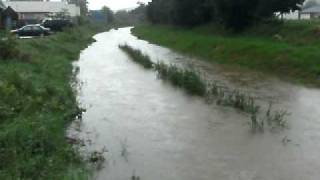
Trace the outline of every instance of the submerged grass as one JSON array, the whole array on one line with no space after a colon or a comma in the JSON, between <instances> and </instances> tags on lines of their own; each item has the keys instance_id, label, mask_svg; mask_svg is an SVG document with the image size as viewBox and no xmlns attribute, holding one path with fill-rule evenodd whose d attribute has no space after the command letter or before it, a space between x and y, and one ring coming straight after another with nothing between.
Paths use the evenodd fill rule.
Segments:
<instances>
[{"instance_id":1,"label":"submerged grass","mask_svg":"<svg viewBox=\"0 0 320 180\"><path fill-rule=\"evenodd\" d=\"M126 44L124 45L119 45L119 48L128 54L132 59L133 60L138 63L144 66L144 68L149 69L151 69L153 66L153 64L151 60L150 61L150 57L144 54L139 50L137 50L133 48Z\"/></svg>"},{"instance_id":2,"label":"submerged grass","mask_svg":"<svg viewBox=\"0 0 320 180\"><path fill-rule=\"evenodd\" d=\"M201 96L205 96L206 92L206 84L202 78L195 71L186 69L181 69L174 65L169 66L161 62L159 62L154 66L156 71L157 71L160 78L166 80L170 82L175 86L186 90L189 94Z\"/></svg>"},{"instance_id":3,"label":"submerged grass","mask_svg":"<svg viewBox=\"0 0 320 180\"><path fill-rule=\"evenodd\" d=\"M265 128L265 122L272 129L283 129L287 127L287 123L285 119L288 114L286 111L273 111L271 103L265 115L261 112L261 108L256 101L256 98L251 96L246 93L239 90L233 90L225 86L221 86L216 82L209 82L201 77L200 73L194 70L181 68L175 65L168 65L162 62L157 62L154 65L149 56L145 55L139 50L135 49L128 45L118 46L129 54L134 54L130 56L134 61L143 65L144 67L147 61L149 65L147 67L148 69L153 68L157 73L159 78L169 82L174 86L183 89L188 93L192 95L196 95L201 97L205 97L209 103L216 103L217 105L231 107L237 109L250 115L251 125L252 129L256 131L257 130L263 131Z\"/></svg>"},{"instance_id":4,"label":"submerged grass","mask_svg":"<svg viewBox=\"0 0 320 180\"><path fill-rule=\"evenodd\" d=\"M235 35L229 33L215 25L208 25L191 29L185 29L177 27L154 25L143 25L135 27L132 31L138 37L149 41L155 43L169 47L177 51L200 57L210 62L217 62L221 64L227 65L244 67L244 69L252 69L261 72L275 74L282 78L291 80L300 83L307 83L320 85L320 39L320 21L287 21L283 24L265 24L254 27L240 34Z\"/></svg>"},{"instance_id":5,"label":"submerged grass","mask_svg":"<svg viewBox=\"0 0 320 180\"><path fill-rule=\"evenodd\" d=\"M92 42L92 35L103 28L96 26L84 26L74 28L47 38L24 40L17 40L17 46L20 54L28 54L29 59L19 56L12 55L0 58L0 179L30 179L34 180L41 179L88 179L88 174L82 160L74 148L66 141L66 129L68 125L81 111L77 105L75 93L70 84L73 77L72 70L72 61L77 59L80 51L86 47L88 43Z\"/></svg>"}]
</instances>

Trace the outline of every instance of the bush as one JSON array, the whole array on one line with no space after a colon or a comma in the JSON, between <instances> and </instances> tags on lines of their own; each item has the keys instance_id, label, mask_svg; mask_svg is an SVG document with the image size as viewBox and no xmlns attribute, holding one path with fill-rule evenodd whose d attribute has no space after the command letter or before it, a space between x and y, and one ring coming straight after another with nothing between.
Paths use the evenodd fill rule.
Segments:
<instances>
[{"instance_id":1,"label":"bush","mask_svg":"<svg viewBox=\"0 0 320 180\"><path fill-rule=\"evenodd\" d=\"M242 30L248 26L253 24L258 21L265 20L272 18L275 13L287 13L291 11L299 10L304 1L305 0L152 0L147 7L147 15L149 20L153 23L166 23L185 26L194 26L205 23L212 22L220 23L234 31L238 31Z\"/></svg>"},{"instance_id":2,"label":"bush","mask_svg":"<svg viewBox=\"0 0 320 180\"><path fill-rule=\"evenodd\" d=\"M18 49L16 40L12 37L11 36L7 36L7 38L4 38L0 40L0 59L2 60L11 59L9 58L14 58L18 55L20 54L19 49Z\"/></svg>"}]
</instances>

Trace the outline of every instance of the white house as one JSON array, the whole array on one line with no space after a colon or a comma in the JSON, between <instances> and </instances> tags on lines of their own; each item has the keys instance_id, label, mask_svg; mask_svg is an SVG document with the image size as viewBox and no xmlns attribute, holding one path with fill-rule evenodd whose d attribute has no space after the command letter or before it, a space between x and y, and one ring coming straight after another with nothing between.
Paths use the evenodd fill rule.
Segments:
<instances>
[{"instance_id":1,"label":"white house","mask_svg":"<svg viewBox=\"0 0 320 180\"><path fill-rule=\"evenodd\" d=\"M303 9L300 13L301 15L306 16L310 19L320 18L320 5L316 6L314 6L309 8Z\"/></svg>"},{"instance_id":2,"label":"white house","mask_svg":"<svg viewBox=\"0 0 320 180\"><path fill-rule=\"evenodd\" d=\"M62 12L66 13L73 18L76 17L80 16L80 8L74 4L69 4L66 2L58 2L36 1L7 1L9 2L4 2L6 6L10 7L9 6L19 14L19 19L20 21L24 21L30 23L36 23L40 22L47 17L56 15Z\"/></svg>"}]
</instances>

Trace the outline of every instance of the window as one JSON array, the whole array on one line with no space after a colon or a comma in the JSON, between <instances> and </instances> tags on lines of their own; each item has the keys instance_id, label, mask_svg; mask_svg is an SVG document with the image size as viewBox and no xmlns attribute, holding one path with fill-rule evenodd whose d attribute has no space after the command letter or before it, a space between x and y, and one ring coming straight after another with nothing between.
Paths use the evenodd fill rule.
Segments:
<instances>
[{"instance_id":1,"label":"window","mask_svg":"<svg viewBox=\"0 0 320 180\"><path fill-rule=\"evenodd\" d=\"M33 25L32 30L37 31L41 31L41 28L38 26L34 26Z\"/></svg>"},{"instance_id":2,"label":"window","mask_svg":"<svg viewBox=\"0 0 320 180\"><path fill-rule=\"evenodd\" d=\"M24 31L28 31L32 30L32 27L31 26L27 26L23 28Z\"/></svg>"}]
</instances>

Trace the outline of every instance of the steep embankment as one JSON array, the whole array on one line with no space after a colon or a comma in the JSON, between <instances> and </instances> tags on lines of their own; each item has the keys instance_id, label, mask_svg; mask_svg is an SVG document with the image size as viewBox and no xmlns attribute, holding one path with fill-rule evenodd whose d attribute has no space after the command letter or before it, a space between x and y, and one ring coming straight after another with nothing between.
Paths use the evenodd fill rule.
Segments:
<instances>
[{"instance_id":1,"label":"steep embankment","mask_svg":"<svg viewBox=\"0 0 320 180\"><path fill-rule=\"evenodd\" d=\"M72 61L78 58L80 50L85 48L92 40L92 35L102 29L102 27L90 26L84 27L77 27L47 38L37 39L27 39L2 41L0 59L0 179L81 179L87 176L81 160L70 144L68 144L65 135L66 127L80 111L77 105L75 93L70 84L73 77L72 68Z\"/></svg>"},{"instance_id":2,"label":"steep embankment","mask_svg":"<svg viewBox=\"0 0 320 180\"><path fill-rule=\"evenodd\" d=\"M282 78L292 80L296 82L309 83L320 85L319 79L320 73L320 23L313 21L290 21L283 24L278 23L258 26L236 35L228 33L221 29L213 25L209 25L190 29L184 29L176 27L153 25L145 25L136 27L131 31L138 37L154 43L169 47L180 52L200 57L205 60L215 62L222 64L239 66L245 69L251 69L268 73L275 74Z\"/></svg>"}]
</instances>

